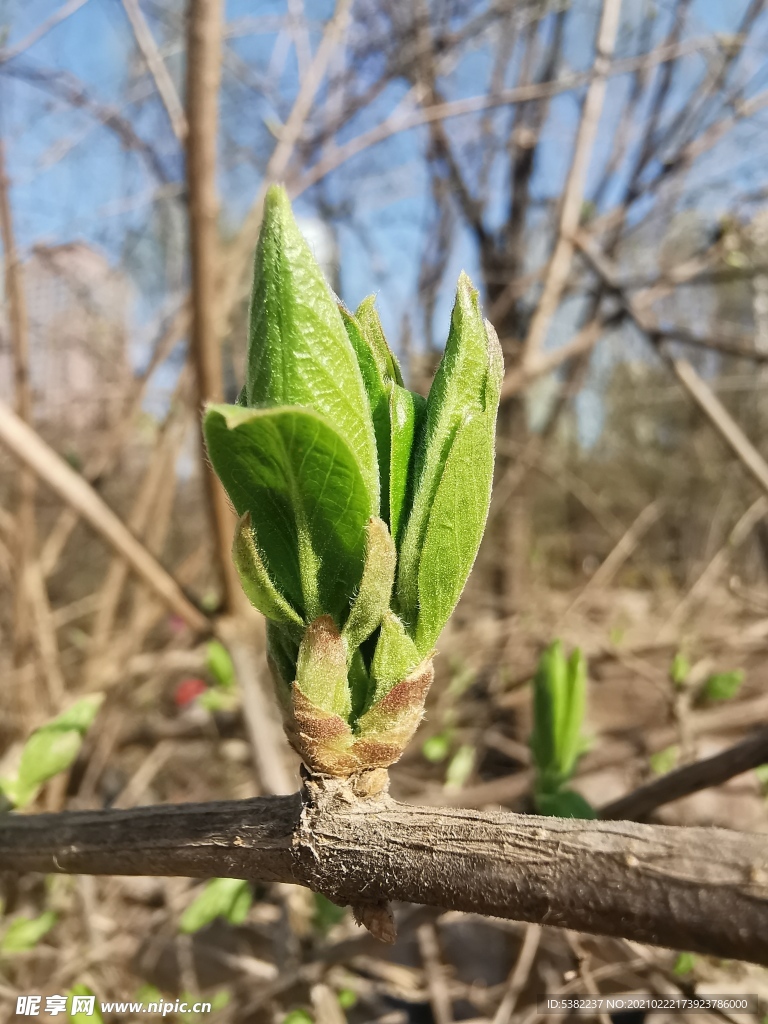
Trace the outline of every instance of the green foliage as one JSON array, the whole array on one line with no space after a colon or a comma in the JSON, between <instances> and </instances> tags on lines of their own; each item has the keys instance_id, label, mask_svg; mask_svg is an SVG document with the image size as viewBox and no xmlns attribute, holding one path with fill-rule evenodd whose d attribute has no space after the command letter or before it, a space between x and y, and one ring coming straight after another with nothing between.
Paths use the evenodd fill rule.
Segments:
<instances>
[{"instance_id":1,"label":"green foliage","mask_svg":"<svg viewBox=\"0 0 768 1024\"><path fill-rule=\"evenodd\" d=\"M252 901L252 895L249 883L243 880L230 878L217 878L207 882L200 893L184 911L179 924L179 930L185 934L190 934L198 931L220 916L233 925L240 925L246 920Z\"/></svg>"},{"instance_id":2,"label":"green foliage","mask_svg":"<svg viewBox=\"0 0 768 1024\"><path fill-rule=\"evenodd\" d=\"M473 745L463 744L452 757L446 771L445 786L450 789L458 789L463 787L469 778L475 766L476 750Z\"/></svg>"},{"instance_id":3,"label":"green foliage","mask_svg":"<svg viewBox=\"0 0 768 1024\"><path fill-rule=\"evenodd\" d=\"M585 749L585 740L581 733L586 706L587 674L586 661L578 647L567 659L560 641L555 641L542 653L533 682L533 726L530 742L536 776L534 795L536 806L540 813L554 816L587 818L594 817L594 812L586 800L565 786L574 774L578 758Z\"/></svg>"},{"instance_id":4,"label":"green foliage","mask_svg":"<svg viewBox=\"0 0 768 1024\"><path fill-rule=\"evenodd\" d=\"M84 737L92 724L103 701L103 694L92 694L77 701L73 706L33 732L23 748L16 778L0 780L0 789L11 804L19 809L33 801L44 783L72 765L80 751Z\"/></svg>"},{"instance_id":5,"label":"green foliage","mask_svg":"<svg viewBox=\"0 0 768 1024\"><path fill-rule=\"evenodd\" d=\"M96 996L91 988L85 984L79 983L72 986L67 995L67 1005L68 1007L67 1018L70 1024L103 1024L103 1017L99 1008L99 1001L95 998L92 1012L88 1012L82 1011L72 1012L72 997L77 996Z\"/></svg>"},{"instance_id":6,"label":"green foliage","mask_svg":"<svg viewBox=\"0 0 768 1024\"><path fill-rule=\"evenodd\" d=\"M357 995L352 989L344 988L337 993L337 997L339 1005L342 1010L350 1009L356 1005L357 1001Z\"/></svg>"},{"instance_id":7,"label":"green foliage","mask_svg":"<svg viewBox=\"0 0 768 1024\"><path fill-rule=\"evenodd\" d=\"M272 187L267 194L256 255L250 313L246 398L249 407L298 406L313 410L335 429L353 454L372 502L372 512L378 512L379 490L375 441L369 406L358 362L337 305L293 217L287 195L282 188Z\"/></svg>"},{"instance_id":8,"label":"green foliage","mask_svg":"<svg viewBox=\"0 0 768 1024\"><path fill-rule=\"evenodd\" d=\"M283 1019L282 1024L314 1024L314 1019L309 1013L302 1009L296 1009L289 1012Z\"/></svg>"},{"instance_id":9,"label":"green foliage","mask_svg":"<svg viewBox=\"0 0 768 1024\"><path fill-rule=\"evenodd\" d=\"M690 663L682 651L678 651L674 657L670 669L670 678L677 689L681 688L685 683L690 673L691 669Z\"/></svg>"},{"instance_id":10,"label":"green foliage","mask_svg":"<svg viewBox=\"0 0 768 1024\"><path fill-rule=\"evenodd\" d=\"M663 775L673 770L677 765L679 758L679 749L675 744L651 755L649 762L651 769L656 775Z\"/></svg>"},{"instance_id":11,"label":"green foliage","mask_svg":"<svg viewBox=\"0 0 768 1024\"><path fill-rule=\"evenodd\" d=\"M503 373L501 350L493 328L482 319L477 294L465 273L460 276L448 340L427 400L423 441L418 447L414 470L414 496L400 551L396 593L401 615L423 656L430 651L457 602L475 559L486 521L492 485L495 422Z\"/></svg>"},{"instance_id":12,"label":"green foliage","mask_svg":"<svg viewBox=\"0 0 768 1024\"><path fill-rule=\"evenodd\" d=\"M433 763L440 763L446 760L450 752L453 740L453 730L449 729L444 730L428 738L422 745L422 752L424 757L429 761Z\"/></svg>"},{"instance_id":13,"label":"green foliage","mask_svg":"<svg viewBox=\"0 0 768 1024\"><path fill-rule=\"evenodd\" d=\"M207 668L214 681L215 685L225 690L232 690L236 683L234 667L228 651L219 641L214 640L208 642L206 654L206 662Z\"/></svg>"},{"instance_id":14,"label":"green foliage","mask_svg":"<svg viewBox=\"0 0 768 1024\"><path fill-rule=\"evenodd\" d=\"M593 819L597 816L594 809L585 798L575 791L568 789L561 789L556 792L539 791L536 795L536 803L537 809L542 815L567 818Z\"/></svg>"},{"instance_id":15,"label":"green foliage","mask_svg":"<svg viewBox=\"0 0 768 1024\"><path fill-rule=\"evenodd\" d=\"M341 620L347 611L349 596L360 584L365 556L365 526L375 509L371 493L367 490L357 459L339 432L313 410L287 407L242 409L236 406L209 405L203 424L210 458L239 515L249 514L254 543L276 588L306 623L325 613ZM258 609L273 618L273 608L266 603ZM255 576L250 581L255 591L257 583Z\"/></svg>"},{"instance_id":16,"label":"green foliage","mask_svg":"<svg viewBox=\"0 0 768 1024\"><path fill-rule=\"evenodd\" d=\"M337 304L298 229L284 191L274 186L268 193L257 252L250 315L247 380L235 406L210 405L202 426L210 459L239 516L232 555L247 597L268 618L268 654L289 738L310 767L336 775L393 762L398 757L421 718L435 644L460 595L475 558L486 521L493 473L495 421L503 369L499 341L480 313L477 293L461 274L445 353L427 399L406 390L398 364L386 340L372 296L353 313Z\"/></svg>"},{"instance_id":17,"label":"green foliage","mask_svg":"<svg viewBox=\"0 0 768 1024\"><path fill-rule=\"evenodd\" d=\"M57 920L57 916L54 912L49 910L35 918L19 917L10 922L0 941L0 955L10 955L34 949L42 939L53 927Z\"/></svg>"},{"instance_id":18,"label":"green foliage","mask_svg":"<svg viewBox=\"0 0 768 1024\"><path fill-rule=\"evenodd\" d=\"M708 701L718 702L731 699L737 695L743 683L745 674L743 670L734 670L734 671L711 674L704 683L703 694Z\"/></svg>"},{"instance_id":19,"label":"green foliage","mask_svg":"<svg viewBox=\"0 0 768 1024\"><path fill-rule=\"evenodd\" d=\"M673 968L674 973L679 976L687 974L694 970L696 963L696 957L693 953L687 952L683 952L678 955Z\"/></svg>"}]
</instances>

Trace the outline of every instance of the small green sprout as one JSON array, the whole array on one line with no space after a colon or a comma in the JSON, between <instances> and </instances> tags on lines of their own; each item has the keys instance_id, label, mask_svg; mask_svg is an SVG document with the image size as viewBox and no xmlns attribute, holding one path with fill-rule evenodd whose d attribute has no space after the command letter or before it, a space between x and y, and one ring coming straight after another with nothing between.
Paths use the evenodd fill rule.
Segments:
<instances>
[{"instance_id":1,"label":"small green sprout","mask_svg":"<svg viewBox=\"0 0 768 1024\"><path fill-rule=\"evenodd\" d=\"M578 647L567 659L560 641L554 641L541 655L533 683L533 727L530 743L536 776L534 795L536 807L541 813L554 816L587 818L594 817L594 811L585 799L565 786L574 774L577 761L585 748L585 740L581 733L586 704L587 674L586 661Z\"/></svg>"},{"instance_id":2,"label":"small green sprout","mask_svg":"<svg viewBox=\"0 0 768 1024\"><path fill-rule=\"evenodd\" d=\"M217 918L222 918L235 925L242 924L246 919L253 901L251 887L247 881L233 878L217 878L208 881L198 895L182 914L178 929L185 934L191 934L200 930Z\"/></svg>"},{"instance_id":3,"label":"small green sprout","mask_svg":"<svg viewBox=\"0 0 768 1024\"><path fill-rule=\"evenodd\" d=\"M677 766L680 755L680 748L676 745L671 745L651 755L649 759L650 768L655 775L664 775L670 772Z\"/></svg>"},{"instance_id":4,"label":"small green sprout","mask_svg":"<svg viewBox=\"0 0 768 1024\"><path fill-rule=\"evenodd\" d=\"M6 956L34 949L56 923L57 917L55 912L49 910L44 912L36 918L18 917L12 920L0 940L0 955Z\"/></svg>"},{"instance_id":5,"label":"small green sprout","mask_svg":"<svg viewBox=\"0 0 768 1024\"><path fill-rule=\"evenodd\" d=\"M703 688L703 694L706 699L713 702L718 702L731 699L737 695L744 681L745 675L744 670L735 670L726 672L714 673L707 678Z\"/></svg>"},{"instance_id":6,"label":"small green sprout","mask_svg":"<svg viewBox=\"0 0 768 1024\"><path fill-rule=\"evenodd\" d=\"M67 710L34 731L25 744L21 754L18 770L14 778L0 780L0 803L3 798L11 807L22 808L31 803L36 797L44 783L71 766L79 754L85 736L92 724L104 699L104 694L97 693L82 698Z\"/></svg>"},{"instance_id":7,"label":"small green sprout","mask_svg":"<svg viewBox=\"0 0 768 1024\"><path fill-rule=\"evenodd\" d=\"M239 516L232 555L247 597L267 618L268 656L289 739L312 771L343 777L369 768L385 768L399 758L422 718L438 637L457 603L475 559L487 518L493 473L495 422L503 373L501 350L492 326L482 318L477 295L465 273L460 276L445 352L426 400L405 388L398 362L387 344L372 296L353 314L335 300L297 226L285 191L275 186L268 191L256 257L250 316L246 381L236 405L208 405L203 424L209 458Z\"/></svg>"}]
</instances>

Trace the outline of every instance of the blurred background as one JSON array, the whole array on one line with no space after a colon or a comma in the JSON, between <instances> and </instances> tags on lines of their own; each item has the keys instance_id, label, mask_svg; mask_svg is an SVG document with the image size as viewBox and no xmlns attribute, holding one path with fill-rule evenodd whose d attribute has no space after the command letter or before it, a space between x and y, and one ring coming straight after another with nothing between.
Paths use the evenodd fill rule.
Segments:
<instances>
[{"instance_id":1,"label":"blurred background","mask_svg":"<svg viewBox=\"0 0 768 1024\"><path fill-rule=\"evenodd\" d=\"M239 798L296 789L299 769L276 721L264 664L262 623L243 606L228 563L233 518L202 457L199 410L205 398L234 400L243 378L251 266L265 187L282 180L328 281L351 308L375 291L384 327L412 388L426 393L445 340L458 271L467 269L504 346L507 371L498 426L497 478L487 533L466 592L444 636L427 717L405 758L392 770L393 795L406 801L531 811L541 806L530 751L532 679L542 650L557 638L586 657L589 685L582 755L568 783L597 813L650 779L734 745L768 717L768 8L761 0L294 0L4 0L0 6L0 225L4 266L0 357L0 777L13 778L27 737L90 693L104 700L70 757L23 801L29 811ZM334 1024L536 1020L535 993L745 991L768 997L768 971L621 942L413 907L398 908L399 942L389 950L355 927L348 913L303 890L177 879L34 877L1 879L0 1018L11 1019L17 994L92 991L105 1001L199 994L215 1004L210 1020ZM759 766L721 785L643 812L649 820L768 832L768 769Z\"/></svg>"}]
</instances>

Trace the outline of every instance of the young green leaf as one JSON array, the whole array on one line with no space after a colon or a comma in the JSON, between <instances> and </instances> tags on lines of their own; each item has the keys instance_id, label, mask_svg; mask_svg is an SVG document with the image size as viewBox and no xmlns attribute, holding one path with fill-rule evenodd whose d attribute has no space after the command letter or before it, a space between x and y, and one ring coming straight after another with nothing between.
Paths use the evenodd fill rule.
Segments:
<instances>
[{"instance_id":1,"label":"young green leaf","mask_svg":"<svg viewBox=\"0 0 768 1024\"><path fill-rule=\"evenodd\" d=\"M559 756L559 770L566 779L572 775L576 762L582 750L581 732L586 706L587 674L586 661L580 649L576 648L568 661L568 688L566 698L565 714L559 724L560 732L558 740Z\"/></svg>"},{"instance_id":2,"label":"young green leaf","mask_svg":"<svg viewBox=\"0 0 768 1024\"><path fill-rule=\"evenodd\" d=\"M389 489L390 435L389 394L390 383L387 374L385 362L379 359L369 343L358 320L341 304L339 308L347 334L356 356L370 406L376 444L380 484L380 514L385 521L389 521L388 499Z\"/></svg>"},{"instance_id":3,"label":"young green leaf","mask_svg":"<svg viewBox=\"0 0 768 1024\"><path fill-rule=\"evenodd\" d=\"M180 920L179 929L183 934L190 934L198 931L220 916L233 924L241 924L246 918L252 902L251 890L248 881L231 878L216 878L207 882L199 894L185 910Z\"/></svg>"},{"instance_id":4,"label":"young green leaf","mask_svg":"<svg viewBox=\"0 0 768 1024\"><path fill-rule=\"evenodd\" d=\"M389 386L389 396L388 421L390 430L389 451L390 463L387 476L389 520L392 536L397 541L401 534L403 524L408 514L411 495L413 466L416 449L416 441L421 430L426 412L426 401L423 397L392 382Z\"/></svg>"},{"instance_id":5,"label":"young green leaf","mask_svg":"<svg viewBox=\"0 0 768 1024\"><path fill-rule=\"evenodd\" d=\"M416 457L414 498L402 540L396 591L399 610L422 654L430 650L457 602L475 558L487 517L492 482L495 423L503 371L501 350L493 328L482 319L477 294L465 273L460 276L447 345L427 400L424 436Z\"/></svg>"},{"instance_id":6,"label":"young green leaf","mask_svg":"<svg viewBox=\"0 0 768 1024\"><path fill-rule=\"evenodd\" d=\"M566 714L568 683L568 666L560 641L554 641L541 655L533 683L533 727L530 744L540 788L546 790L556 789L561 780L560 762L558 744L561 726Z\"/></svg>"},{"instance_id":7,"label":"young green leaf","mask_svg":"<svg viewBox=\"0 0 768 1024\"><path fill-rule=\"evenodd\" d=\"M330 613L340 624L346 617L350 596L360 584L365 557L365 526L374 511L358 463L340 434L314 411L289 407L276 409L242 409L236 406L210 405L205 413L204 432L211 461L239 515L250 512L250 521L268 577L305 621Z\"/></svg>"},{"instance_id":8,"label":"young green leaf","mask_svg":"<svg viewBox=\"0 0 768 1024\"><path fill-rule=\"evenodd\" d=\"M378 363L385 379L389 379L402 387L403 380L399 364L394 354L387 343L378 313L375 306L375 295L370 295L362 301L355 312L355 316L361 327L366 340Z\"/></svg>"},{"instance_id":9,"label":"young green leaf","mask_svg":"<svg viewBox=\"0 0 768 1024\"><path fill-rule=\"evenodd\" d=\"M44 783L69 767L75 760L80 750L84 737L96 716L104 698L104 694L92 694L78 701L70 708L32 733L23 749L16 779L4 782L4 790L15 806L22 807L31 802Z\"/></svg>"},{"instance_id":10,"label":"young green leaf","mask_svg":"<svg viewBox=\"0 0 768 1024\"><path fill-rule=\"evenodd\" d=\"M394 579L396 560L395 546L385 523L376 517L372 517L366 527L367 541L365 564L359 589L342 632L350 654L378 627L389 605Z\"/></svg>"},{"instance_id":11,"label":"young green leaf","mask_svg":"<svg viewBox=\"0 0 768 1024\"><path fill-rule=\"evenodd\" d=\"M230 690L234 688L236 681L234 667L231 657L227 649L220 641L212 640L207 644L206 655L206 665L217 686L225 690Z\"/></svg>"},{"instance_id":12,"label":"young green leaf","mask_svg":"<svg viewBox=\"0 0 768 1024\"><path fill-rule=\"evenodd\" d=\"M95 998L95 994L90 987L82 983L76 983L68 992L68 1001L70 1008L67 1017L69 1024L104 1024L104 1019L101 1013L98 1002ZM75 1009L75 1006L83 1006L81 1002L75 1003L73 997L83 997L89 1001L83 1009ZM154 1001L160 1002L164 1001L158 990L154 989L157 994L156 998L139 999L148 1003ZM89 1002L93 997L93 1003Z\"/></svg>"},{"instance_id":13,"label":"young green leaf","mask_svg":"<svg viewBox=\"0 0 768 1024\"><path fill-rule=\"evenodd\" d=\"M425 529L417 572L418 608L413 636L419 651L425 653L432 649L457 603L475 560L487 517L493 468L492 432L485 417L479 416L465 420L458 429L433 498Z\"/></svg>"},{"instance_id":14,"label":"young green leaf","mask_svg":"<svg viewBox=\"0 0 768 1024\"><path fill-rule=\"evenodd\" d=\"M568 789L562 789L555 792L541 792L536 794L535 801L537 811L543 815L565 818L592 819L597 817L595 810L587 800L575 791Z\"/></svg>"},{"instance_id":15,"label":"young green leaf","mask_svg":"<svg viewBox=\"0 0 768 1024\"><path fill-rule=\"evenodd\" d=\"M704 685L703 692L706 699L716 702L731 699L737 695L743 683L745 675L744 670L736 670L728 672L714 673L708 677Z\"/></svg>"},{"instance_id":16,"label":"young green leaf","mask_svg":"<svg viewBox=\"0 0 768 1024\"><path fill-rule=\"evenodd\" d=\"M53 927L57 920L57 915L52 911L47 911L33 919L22 917L17 918L10 923L0 942L0 954L8 955L26 951L35 948L42 939Z\"/></svg>"},{"instance_id":17,"label":"young green leaf","mask_svg":"<svg viewBox=\"0 0 768 1024\"><path fill-rule=\"evenodd\" d=\"M379 485L375 442L371 412L357 360L336 303L307 244L297 227L286 192L278 186L272 186L267 193L256 256L250 316L246 393L249 406L296 405L314 409L334 425L357 459L374 513L379 511Z\"/></svg>"},{"instance_id":18,"label":"young green leaf","mask_svg":"<svg viewBox=\"0 0 768 1024\"><path fill-rule=\"evenodd\" d=\"M395 686L409 675L418 665L421 659L418 649L408 634L401 620L389 610L382 619L381 628L371 666L371 675L372 689L369 700L370 705L379 701Z\"/></svg>"},{"instance_id":19,"label":"young green leaf","mask_svg":"<svg viewBox=\"0 0 768 1024\"><path fill-rule=\"evenodd\" d=\"M280 592L269 575L258 547L251 521L250 512L246 512L240 519L236 528L232 552L233 562L238 572L243 590L252 605L260 611L266 618L299 628L303 625L301 617Z\"/></svg>"}]
</instances>

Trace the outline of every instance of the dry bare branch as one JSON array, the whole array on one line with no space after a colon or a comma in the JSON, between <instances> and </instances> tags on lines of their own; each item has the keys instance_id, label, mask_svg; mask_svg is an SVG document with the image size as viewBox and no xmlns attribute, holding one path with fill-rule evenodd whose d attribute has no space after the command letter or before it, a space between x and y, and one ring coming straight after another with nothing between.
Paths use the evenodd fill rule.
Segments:
<instances>
[{"instance_id":1,"label":"dry bare branch","mask_svg":"<svg viewBox=\"0 0 768 1024\"><path fill-rule=\"evenodd\" d=\"M523 366L529 365L543 343L561 298L570 269L574 249L573 234L579 226L587 171L597 133L607 86L607 72L617 36L621 6L621 0L603 0L602 10L595 47L594 76L587 91L562 199L555 246L548 268L542 292L523 347L521 358Z\"/></svg>"},{"instance_id":2,"label":"dry bare branch","mask_svg":"<svg viewBox=\"0 0 768 1024\"><path fill-rule=\"evenodd\" d=\"M614 801L599 810L602 819L615 819L626 818L641 820L658 807L711 787L721 785L730 779L768 762L768 730L764 730L711 757L681 767Z\"/></svg>"},{"instance_id":3,"label":"dry bare branch","mask_svg":"<svg viewBox=\"0 0 768 1024\"><path fill-rule=\"evenodd\" d=\"M164 602L198 632L207 633L211 630L210 622L183 593L174 579L148 552L81 476L65 462L28 426L5 405L0 402L0 440L18 460L31 469L41 480L95 529L131 566L134 570Z\"/></svg>"},{"instance_id":4,"label":"dry bare branch","mask_svg":"<svg viewBox=\"0 0 768 1024\"><path fill-rule=\"evenodd\" d=\"M219 330L217 276L219 269L218 202L216 184L218 109L221 66L222 0L191 0L188 17L187 60L187 169L189 200L192 322L191 327L191 349L195 367L198 408L210 401L219 402L223 399L221 340ZM230 552L235 522L225 492L205 457L200 438L203 481L207 500L217 568L222 588L222 609L233 611L243 599L231 559Z\"/></svg>"},{"instance_id":5,"label":"dry bare branch","mask_svg":"<svg viewBox=\"0 0 768 1024\"><path fill-rule=\"evenodd\" d=\"M174 134L180 143L184 143L187 133L187 123L185 113L174 84L160 53L149 26L140 7L138 0L121 0L134 33L135 39L155 83L157 90L168 116Z\"/></svg>"}]
</instances>

